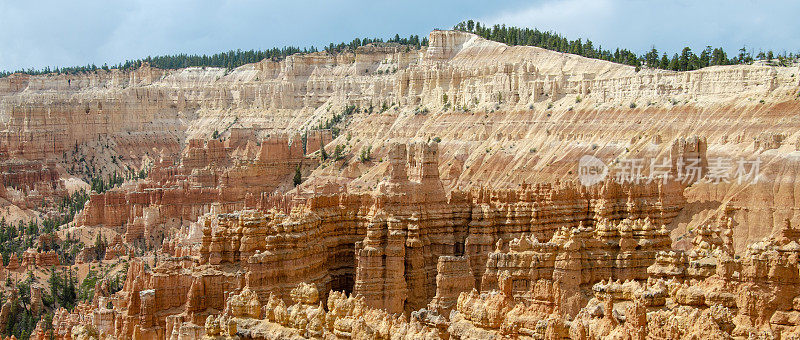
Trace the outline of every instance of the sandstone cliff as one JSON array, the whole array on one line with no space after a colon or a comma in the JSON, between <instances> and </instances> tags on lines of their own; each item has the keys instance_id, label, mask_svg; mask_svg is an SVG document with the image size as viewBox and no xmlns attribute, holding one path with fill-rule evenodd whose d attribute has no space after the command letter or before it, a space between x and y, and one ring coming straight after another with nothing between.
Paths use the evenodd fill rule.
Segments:
<instances>
[{"instance_id":1,"label":"sandstone cliff","mask_svg":"<svg viewBox=\"0 0 800 340\"><path fill-rule=\"evenodd\" d=\"M711 67L689 73L646 69L638 72L632 67L524 46L507 46L461 32L433 31L428 49L412 50L399 46L367 46L339 55L318 53L291 56L280 62L266 60L230 71L212 68L161 70L145 67L126 72L115 70L79 75L12 76L0 79L0 120L4 125L3 149L9 159L53 160L69 172L87 176L146 168L164 152L167 158L175 158L191 138L206 138L216 131L233 138L233 126L257 129L259 136L301 132L328 120L349 104L361 108L344 119L343 131L330 147L341 145L353 158L370 146L374 160L387 159L388 146L395 141L441 139L440 172L447 188L486 186L501 188L562 178L575 179L577 159L589 153L609 162L621 158L654 158L667 156L673 140L693 136L705 138L710 158L762 157L764 179L757 185L698 186L689 190L688 200L706 203L681 221L682 232L708 221L700 216L719 214L724 205L737 217L737 249L768 234L754 223L766 219L775 231L785 217L798 222L793 193L795 160L785 155L795 151L798 137L796 123L790 117L798 111L798 67L740 66ZM317 169L311 179L339 178L354 187L368 188L377 183L381 164L349 165ZM21 187L14 179L6 186Z\"/></svg>"},{"instance_id":2,"label":"sandstone cliff","mask_svg":"<svg viewBox=\"0 0 800 340\"><path fill-rule=\"evenodd\" d=\"M464 32L433 31L427 48L416 50L394 45L367 46L335 56L322 52L259 62L230 70L210 68L113 70L81 75L11 76L0 80L0 163L4 170L2 198L64 195L64 177L147 171L148 177L92 197L71 228L110 228L120 235L107 260L147 251L147 257L132 259L123 290L58 314L53 322L58 337L98 335L120 338L497 338L620 338L741 337L757 334L788 337L798 334L797 231L799 224L797 190L800 68L745 65L677 72L635 68L531 47L502 45ZM57 264L49 253L31 251L10 260L7 270ZM589 154L608 169L608 177L582 186L580 162ZM37 210L29 199L9 199L15 205ZM658 171L673 178L646 177ZM82 261L101 261L86 254Z\"/></svg>"}]
</instances>

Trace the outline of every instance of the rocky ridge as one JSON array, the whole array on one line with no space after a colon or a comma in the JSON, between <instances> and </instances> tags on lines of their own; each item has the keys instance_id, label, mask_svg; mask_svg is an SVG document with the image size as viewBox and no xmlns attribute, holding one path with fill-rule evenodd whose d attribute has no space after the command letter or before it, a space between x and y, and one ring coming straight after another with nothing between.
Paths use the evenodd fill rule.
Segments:
<instances>
[{"instance_id":1,"label":"rocky ridge","mask_svg":"<svg viewBox=\"0 0 800 340\"><path fill-rule=\"evenodd\" d=\"M393 45L366 46L349 53L293 55L280 62L266 61L229 70L207 69L159 70L144 66L130 73L114 70L82 75L11 76L0 80L0 109L5 126L1 143L6 162L33 165L8 168L6 190L62 195L61 176L149 169L148 178L93 196L74 224L76 228L108 228L121 235L105 258L127 257L142 247L159 249L147 258L132 260L122 292L96 295L93 302L56 314L53 333L60 339L96 334L118 338L496 338L676 338L713 335L723 338L760 334L788 338L797 333L796 281L797 169L800 68L759 65L711 67L689 73L641 69L529 47L507 46L461 32L433 31L427 49L415 50ZM696 160L698 174L689 180L617 176L629 161L643 159L643 174L660 169L674 177L687 175L686 160ZM588 154L606 163L611 174L595 185L579 185L580 160ZM56 264L47 253L28 252L8 263L9 272ZM737 182L735 164L759 165L759 177ZM298 170L303 183L293 190L290 181ZM10 199L11 204L32 210L28 202ZM81 261L98 261L88 251ZM734 165L721 172L722 162Z\"/></svg>"}]
</instances>

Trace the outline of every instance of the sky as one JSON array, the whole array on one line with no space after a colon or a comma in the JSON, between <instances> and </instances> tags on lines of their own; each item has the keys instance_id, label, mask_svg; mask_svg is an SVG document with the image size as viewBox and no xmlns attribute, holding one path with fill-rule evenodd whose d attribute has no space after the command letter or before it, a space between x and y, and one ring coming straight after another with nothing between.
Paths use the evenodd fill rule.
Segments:
<instances>
[{"instance_id":1,"label":"sky","mask_svg":"<svg viewBox=\"0 0 800 340\"><path fill-rule=\"evenodd\" d=\"M264 49L289 45L322 47L331 42L351 41L355 37L380 37L426 35L435 28L448 29L465 19L556 31L572 39L587 38L606 49L627 48L641 54L653 47L674 54L687 45L698 53L707 45L723 47L732 56L742 45L754 51L800 52L800 1L706 0L645 1L641 0L562 0L494 1L490 0L428 1L407 0L335 1L175 0L0 0L0 71L62 66L115 64L148 56L182 53L209 54L235 49Z\"/></svg>"}]
</instances>

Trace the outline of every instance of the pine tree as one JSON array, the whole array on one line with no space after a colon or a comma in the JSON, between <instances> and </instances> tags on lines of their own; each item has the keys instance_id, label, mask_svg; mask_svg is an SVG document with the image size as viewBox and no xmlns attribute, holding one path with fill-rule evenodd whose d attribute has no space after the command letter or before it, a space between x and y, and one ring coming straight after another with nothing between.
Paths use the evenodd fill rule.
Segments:
<instances>
[{"instance_id":1,"label":"pine tree","mask_svg":"<svg viewBox=\"0 0 800 340\"><path fill-rule=\"evenodd\" d=\"M739 51L738 59L738 63L740 64L744 64L749 63L753 61L752 55L747 51L746 47L742 47Z\"/></svg>"},{"instance_id":2,"label":"pine tree","mask_svg":"<svg viewBox=\"0 0 800 340\"><path fill-rule=\"evenodd\" d=\"M296 168L295 174L293 180L294 186L298 186L302 181L302 175L300 170L300 166L299 164Z\"/></svg>"},{"instance_id":3,"label":"pine tree","mask_svg":"<svg viewBox=\"0 0 800 340\"><path fill-rule=\"evenodd\" d=\"M581 39L570 40L556 33L550 32L543 32L536 29L522 28L502 25L484 26L479 22L474 22L474 29L468 28L472 25L468 22L463 22L455 25L454 30L467 30L484 38L511 45L525 45L536 46L556 51L576 54L580 55L638 67L643 63L650 67L679 70L692 70L714 65L726 65L734 62L745 62L752 61L752 56L745 51L744 55L730 61L722 48L712 49L709 45L699 56L691 52L691 49L687 47L678 55L678 59L673 64L669 57L658 58L658 52L654 47L647 53L639 56L629 50L624 49L606 50L601 47L595 48L588 39L585 44L581 44Z\"/></svg>"},{"instance_id":4,"label":"pine tree","mask_svg":"<svg viewBox=\"0 0 800 340\"><path fill-rule=\"evenodd\" d=\"M673 57L669 62L668 69L675 71L679 71L680 69L680 65L679 56L676 52Z\"/></svg>"},{"instance_id":5,"label":"pine tree","mask_svg":"<svg viewBox=\"0 0 800 340\"><path fill-rule=\"evenodd\" d=\"M327 160L328 156L324 148L324 145L321 139L320 140L320 157L322 161L323 161Z\"/></svg>"},{"instance_id":6,"label":"pine tree","mask_svg":"<svg viewBox=\"0 0 800 340\"><path fill-rule=\"evenodd\" d=\"M700 68L709 66L711 57L713 53L713 51L712 46L706 46L706 50L705 48L701 53L700 58Z\"/></svg>"},{"instance_id":7,"label":"pine tree","mask_svg":"<svg viewBox=\"0 0 800 340\"><path fill-rule=\"evenodd\" d=\"M659 55L657 50L654 45L649 52L645 55L645 60L647 68L648 67L655 68L659 66Z\"/></svg>"},{"instance_id":8,"label":"pine tree","mask_svg":"<svg viewBox=\"0 0 800 340\"><path fill-rule=\"evenodd\" d=\"M710 63L712 65L727 65L731 63L728 59L726 54L722 48L717 48L713 50L713 51Z\"/></svg>"},{"instance_id":9,"label":"pine tree","mask_svg":"<svg viewBox=\"0 0 800 340\"><path fill-rule=\"evenodd\" d=\"M689 47L685 47L682 51L678 61L678 70L682 71L686 71L691 69L690 67L691 57L693 54L690 48Z\"/></svg>"},{"instance_id":10,"label":"pine tree","mask_svg":"<svg viewBox=\"0 0 800 340\"><path fill-rule=\"evenodd\" d=\"M113 66L104 64L98 69L107 71L113 68L123 70L129 70L140 67L146 63L153 67L164 69L175 69L189 67L218 67L230 70L248 63L254 63L266 59L277 61L293 54L299 53L303 54L317 52L317 48L313 46L302 48L290 46L279 48L274 48L261 51L250 50L246 51L240 50L232 50L211 55L189 55L184 53L180 54L159 56L149 56L143 59L126 61ZM90 65L58 68L45 67L37 70L32 68L19 70L14 72L6 71L0 71L0 78L16 73L22 73L32 75L44 74L54 72L60 74L94 73L98 70L97 65L89 64ZM382 42L382 39L362 39L357 38L349 43L330 44L324 49L330 53L335 53L347 49L354 49L372 42ZM390 41L405 45L426 46L428 42L426 37L420 41L419 37L413 35L408 38L401 38L397 33Z\"/></svg>"}]
</instances>

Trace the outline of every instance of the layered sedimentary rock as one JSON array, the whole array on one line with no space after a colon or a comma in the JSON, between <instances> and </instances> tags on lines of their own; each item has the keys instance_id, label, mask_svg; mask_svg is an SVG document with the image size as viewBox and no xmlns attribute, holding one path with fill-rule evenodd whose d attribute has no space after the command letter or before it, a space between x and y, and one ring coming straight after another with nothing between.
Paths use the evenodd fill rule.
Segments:
<instances>
[{"instance_id":1,"label":"layered sedimentary rock","mask_svg":"<svg viewBox=\"0 0 800 340\"><path fill-rule=\"evenodd\" d=\"M665 268L665 260L647 270L653 274L648 281L605 282L595 285L595 297L573 322L570 333L573 338L599 338L614 334L628 334L634 330L639 337L671 338L710 337L726 338L758 335L792 339L799 330L793 301L798 297L796 252L799 232L787 223L781 232L752 245L742 257L734 258L729 249L713 247L705 240L696 243L689 257L707 256L705 261L693 260ZM724 242L717 238L720 245Z\"/></svg>"},{"instance_id":2,"label":"layered sedimentary rock","mask_svg":"<svg viewBox=\"0 0 800 340\"><path fill-rule=\"evenodd\" d=\"M27 249L23 254L21 266L24 268L27 268L31 266L35 266L44 268L48 268L52 266L56 266L60 265L60 261L56 252L52 250L43 252L38 252L32 249Z\"/></svg>"},{"instance_id":3,"label":"layered sedimentary rock","mask_svg":"<svg viewBox=\"0 0 800 340\"><path fill-rule=\"evenodd\" d=\"M166 234L169 226L180 227L195 221L202 215L211 211L213 205L219 211L231 211L244 208L247 198L255 195L259 196L265 192L269 193L286 184L300 167L314 165L315 159L306 159L299 135L292 137L270 137L258 142L253 129L232 129L232 135L225 141L214 139L204 141L193 139L189 141L179 162L173 163L164 157L152 168L147 180L138 182L135 186L116 188L100 194L91 194L86 207L77 218L78 225L103 226L114 229L124 236L126 242L131 243L138 240L144 240L149 243L160 244ZM328 132L316 134L318 139L330 136Z\"/></svg>"},{"instance_id":4,"label":"layered sedimentary rock","mask_svg":"<svg viewBox=\"0 0 800 340\"><path fill-rule=\"evenodd\" d=\"M253 299L263 302L295 299L295 286L305 282L320 288L320 299L330 299L328 291L342 291L358 296L362 304L387 313L417 313L418 321L439 332L445 331L447 313L454 308L459 293L479 286L483 290L496 286L495 272L508 270L512 264L499 264L489 252L513 237L552 239L550 256L559 257L566 253L579 257L606 256L608 261L586 262L586 273L592 265L605 265L608 274L641 278L659 250L668 247L668 235L651 224L651 219L668 224L683 204L680 185L659 182L646 186L618 185L608 181L589 188L563 183L523 187L519 190L481 190L444 192L438 169L438 143L432 142L407 145L393 144L384 178L370 194L356 194L343 191L326 195L300 192L281 199L268 195L247 203L247 209L229 213L212 213L199 219L200 236L164 243L162 257L150 272L141 265L131 266L125 288L118 295L112 311L116 326L106 332L122 336L163 336L197 329L182 324L205 325L212 335L230 334L230 321L213 316L220 312L253 318L264 313L253 310ZM596 228L578 240L589 244L560 249L568 238L564 230ZM604 277L600 272L586 276L582 287L579 275L572 291L562 287L564 296ZM548 281L571 273L560 273L575 264L553 268ZM527 251L518 239L512 242L514 251ZM536 279L517 272L516 279ZM420 314L415 311L427 306L429 310Z\"/></svg>"},{"instance_id":5,"label":"layered sedimentary rock","mask_svg":"<svg viewBox=\"0 0 800 340\"><path fill-rule=\"evenodd\" d=\"M95 245L86 246L76 255L75 262L79 264L84 263L95 262L105 260L114 260L126 256L133 255L132 247L125 243L120 235L116 235L109 243L102 246L102 248Z\"/></svg>"},{"instance_id":6,"label":"layered sedimentary rock","mask_svg":"<svg viewBox=\"0 0 800 340\"><path fill-rule=\"evenodd\" d=\"M0 326L7 327L8 325L9 319L12 315L13 306L18 300L17 290L12 290L11 295L3 303L0 307Z\"/></svg>"},{"instance_id":7,"label":"layered sedimentary rock","mask_svg":"<svg viewBox=\"0 0 800 340\"><path fill-rule=\"evenodd\" d=\"M584 294L591 285L604 279L629 280L647 280L647 267L654 263L657 252L669 249L671 242L666 228L653 226L649 219L641 220L625 220L617 224L602 222L591 228L580 226L570 231L564 227L545 243L541 243L534 237L522 237L511 240L507 246L499 241L495 252L490 253L481 288L487 290L497 287L497 278L501 272L510 272L514 298L547 312L573 316L587 303Z\"/></svg>"},{"instance_id":8,"label":"layered sedimentary rock","mask_svg":"<svg viewBox=\"0 0 800 340\"><path fill-rule=\"evenodd\" d=\"M403 338L424 336L431 338L491 338L502 336L525 338L562 338L581 339L614 337L635 338L738 337L761 333L789 338L798 331L796 300L798 296L797 267L800 233L787 222L781 232L751 246L744 257L733 258L731 243L723 227L703 227L692 241L693 246L683 257L690 261L665 261L676 257L676 251L665 251L669 244L668 233L662 229L656 229L648 219L630 221L626 219L612 223L601 221L591 228L579 226L568 235L559 229L546 244L528 235L497 245L497 250L489 255L482 281L482 292L469 288L472 275L467 257L439 256L435 295L428 309L392 316L362 295L358 298L334 291L322 295L317 284L299 283L286 288L252 280L253 266L244 274L227 271L225 263L235 263L237 252L220 249L220 265L200 267L177 258L167 260L150 272L141 265L131 266L125 289L113 299L114 309L96 308L94 326L122 337L155 336L179 339L187 336L228 337L243 336L256 339L289 338L380 338L389 334ZM187 296L186 310L179 314L168 314L176 308L169 302L176 296ZM439 313L452 299L453 292L460 293L450 314ZM243 221L253 221L254 211ZM256 292L267 286L263 295ZM184 283L189 290L178 289Z\"/></svg>"},{"instance_id":9,"label":"layered sedimentary rock","mask_svg":"<svg viewBox=\"0 0 800 340\"><path fill-rule=\"evenodd\" d=\"M45 163L15 159L9 159L7 154L0 151L0 178L2 182L2 188L0 188L0 197L4 198L23 208L30 208L41 207L46 204L52 205L62 198L67 195L67 190L57 171L55 162L51 161Z\"/></svg>"},{"instance_id":10,"label":"layered sedimentary rock","mask_svg":"<svg viewBox=\"0 0 800 340\"><path fill-rule=\"evenodd\" d=\"M797 123L787 118L799 110L797 67L775 67L764 64L711 67L691 72L676 72L632 67L524 46L508 46L462 32L435 31L430 34L430 46L419 50L391 44L362 47L354 51L332 55L325 52L293 55L281 61L266 60L231 70L212 68L159 70L146 65L131 71L112 70L72 75L13 75L0 80L0 113L4 126L1 149L13 160L45 163L49 159L69 173L85 176L140 171L159 159L161 149L167 158L177 158L190 140L207 138L215 131L226 138L237 139L237 128L258 128L264 135L296 134L330 120L344 108L353 104L361 109L347 117L341 136L333 141L309 133L307 148L313 153L322 144L348 145L353 154L372 146L376 160L388 155L391 143L440 138L442 160L439 165L446 188L516 188L519 184L576 178L576 161L586 153L610 163L620 159L673 157L665 163L677 162L667 146L686 138L688 146L695 145L692 135L703 141L701 150L712 150L710 157L763 157L764 185L738 186L720 191L700 185L686 196L695 202L730 202L738 221L736 249L743 250L747 244L768 235L755 221L770 219L773 232L787 216L797 221L795 198L770 183L792 183L797 161L783 155L795 150ZM324 182L333 176L366 189L379 182L380 168L352 165L346 168L328 167L317 170L311 180ZM688 219L680 229L685 230L707 223L702 218ZM705 205L701 216L716 212L720 206ZM195 178L214 178L210 173L199 171ZM767 201L746 199L760 195L770 197ZM701 166L701 173L715 168Z\"/></svg>"},{"instance_id":11,"label":"layered sedimentary rock","mask_svg":"<svg viewBox=\"0 0 800 340\"><path fill-rule=\"evenodd\" d=\"M54 194L62 190L52 169L80 175L149 170L147 178L93 196L76 220L76 228L112 228L122 236L105 259L146 251L148 255L131 261L123 291L101 295L70 313L60 310L54 318L54 334L61 338L98 334L120 338L498 338L650 338L775 336L789 338L798 332L797 231L797 143L799 69L761 64L713 67L687 73L635 68L531 47L502 45L463 32L434 31L429 47L418 50L391 44L372 45L334 55L321 52L256 63L229 70L211 68L114 70L80 75L11 76L0 80L0 112L6 116L0 145L10 161L46 165L10 171L10 192L48 184ZM584 186L585 174L601 174ZM8 269L18 268L20 260L13 256ZM94 261L89 248L80 260ZM37 261L27 253L23 266ZM298 169L300 186L291 186Z\"/></svg>"},{"instance_id":12,"label":"layered sedimentary rock","mask_svg":"<svg viewBox=\"0 0 800 340\"><path fill-rule=\"evenodd\" d=\"M16 270L20 268L20 265L18 257L17 258L16 253L12 253L10 257L9 256L9 261L7 265L6 264L6 269L11 271Z\"/></svg>"},{"instance_id":13,"label":"layered sedimentary rock","mask_svg":"<svg viewBox=\"0 0 800 340\"><path fill-rule=\"evenodd\" d=\"M258 307L257 297L245 288L239 295L235 295L235 300L253 304L252 312L232 308L230 312L217 316L209 316L205 321L203 338L234 338L241 336L256 339L358 338L392 338L399 339L440 338L441 334L437 329L413 319L409 321L396 315L391 315L380 309L375 309L367 306L363 299L337 292L331 292L326 301L320 301L318 289L313 285L301 284L292 290L291 304L286 304L272 294L263 306L263 314ZM181 334L174 330L170 339L179 339Z\"/></svg>"},{"instance_id":14,"label":"layered sedimentary rock","mask_svg":"<svg viewBox=\"0 0 800 340\"><path fill-rule=\"evenodd\" d=\"M237 295L231 297L229 306L224 314L208 317L205 323L205 336L244 336L261 339L278 338L387 338L390 334L394 338L422 337L431 338L495 338L499 337L560 339L643 338L671 339L678 338L726 338L758 335L791 338L798 333L796 298L799 293L796 286L797 272L798 230L786 224L782 232L752 246L745 258L735 259L722 253L717 255L716 272L691 284L680 277L640 279L635 278L602 280L590 286L590 299L574 318L569 318L557 309L543 308L541 303L517 299L512 271L503 271L497 274L497 290L461 292L454 310L446 319L423 309L405 317L388 317L385 311L369 308L363 298L354 299L337 292L328 293L327 304L318 304L318 293L315 285L301 284L291 291L291 305L271 294L262 310L258 310L258 296L246 287ZM698 240L696 252L707 250L708 240Z\"/></svg>"},{"instance_id":15,"label":"layered sedimentary rock","mask_svg":"<svg viewBox=\"0 0 800 340\"><path fill-rule=\"evenodd\" d=\"M455 308L458 297L461 292L472 291L475 287L474 276L471 271L468 257L462 256L442 256L438 259L436 283L436 294L428 305L427 309L435 312L439 315L449 316L450 312Z\"/></svg>"},{"instance_id":16,"label":"layered sedimentary rock","mask_svg":"<svg viewBox=\"0 0 800 340\"><path fill-rule=\"evenodd\" d=\"M513 294L513 280L508 272L502 272L497 279L500 290L479 293L475 290L463 293L459 296L456 310L450 317L448 332L451 337L461 339L483 339L507 336L518 338L530 338L559 339L567 337L567 325L562 314L557 313L549 314L532 305L528 305L514 301Z\"/></svg>"}]
</instances>

